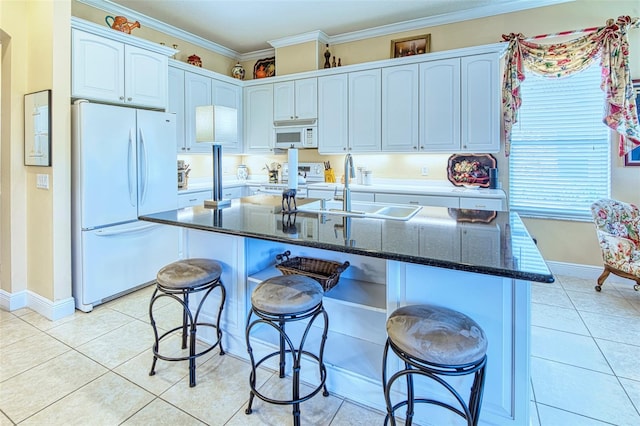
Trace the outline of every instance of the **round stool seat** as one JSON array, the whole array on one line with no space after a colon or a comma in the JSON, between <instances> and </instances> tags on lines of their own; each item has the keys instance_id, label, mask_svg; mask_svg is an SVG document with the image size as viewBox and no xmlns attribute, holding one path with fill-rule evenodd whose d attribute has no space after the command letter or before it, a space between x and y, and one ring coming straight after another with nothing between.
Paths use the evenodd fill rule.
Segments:
<instances>
[{"instance_id":1,"label":"round stool seat","mask_svg":"<svg viewBox=\"0 0 640 426\"><path fill-rule=\"evenodd\" d=\"M463 365L476 362L485 356L488 342L485 333L476 322L467 316L457 311L439 306L427 305L412 305L399 308L393 312L387 321L386 325L388 336L392 343L409 356L434 364L445 365Z\"/></svg>"},{"instance_id":2,"label":"round stool seat","mask_svg":"<svg viewBox=\"0 0 640 426\"><path fill-rule=\"evenodd\" d=\"M222 268L218 262L210 259L198 258L187 259L174 262L162 268L157 275L157 283L161 286L166 288L183 289L199 286L219 279L222 272Z\"/></svg>"},{"instance_id":3,"label":"round stool seat","mask_svg":"<svg viewBox=\"0 0 640 426\"><path fill-rule=\"evenodd\" d=\"M274 314L290 314L308 311L318 305L322 302L324 292L321 284L309 277L301 275L285 275L283 276L278 276L265 280L256 287L251 296L251 302L253 307L257 310Z\"/></svg>"}]
</instances>

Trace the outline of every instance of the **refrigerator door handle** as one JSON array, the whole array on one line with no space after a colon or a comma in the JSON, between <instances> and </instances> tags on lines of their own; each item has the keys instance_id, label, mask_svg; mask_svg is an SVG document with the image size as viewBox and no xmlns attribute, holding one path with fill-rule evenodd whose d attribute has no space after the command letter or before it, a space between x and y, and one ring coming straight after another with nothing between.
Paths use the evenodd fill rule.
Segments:
<instances>
[{"instance_id":1,"label":"refrigerator door handle","mask_svg":"<svg viewBox=\"0 0 640 426\"><path fill-rule=\"evenodd\" d=\"M140 134L141 150L140 162L141 168L140 178L141 182L141 187L140 204L143 204L146 196L147 183L148 179L148 168L147 153L144 133L142 128L139 129Z\"/></svg>"},{"instance_id":2,"label":"refrigerator door handle","mask_svg":"<svg viewBox=\"0 0 640 426\"><path fill-rule=\"evenodd\" d=\"M143 232L156 227L161 226L158 224L147 224L132 228L116 230L103 229L95 231L95 235L100 236L112 236L125 235L135 233Z\"/></svg>"},{"instance_id":3,"label":"refrigerator door handle","mask_svg":"<svg viewBox=\"0 0 640 426\"><path fill-rule=\"evenodd\" d=\"M136 166L133 160L133 153L135 148L133 144L134 138L133 129L130 129L129 133L128 150L127 156L128 168L128 179L129 195L129 199L131 206L136 206L136 200L134 192L135 188L134 184L136 180Z\"/></svg>"}]
</instances>

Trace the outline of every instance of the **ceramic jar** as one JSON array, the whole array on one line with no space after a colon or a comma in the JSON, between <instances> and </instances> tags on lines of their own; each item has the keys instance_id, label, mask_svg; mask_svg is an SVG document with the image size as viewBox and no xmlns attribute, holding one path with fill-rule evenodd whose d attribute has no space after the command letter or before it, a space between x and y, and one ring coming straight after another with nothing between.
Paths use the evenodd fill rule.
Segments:
<instances>
[{"instance_id":1,"label":"ceramic jar","mask_svg":"<svg viewBox=\"0 0 640 426\"><path fill-rule=\"evenodd\" d=\"M241 64L239 62L232 68L231 73L232 77L240 80L244 80L245 76L245 71Z\"/></svg>"},{"instance_id":2,"label":"ceramic jar","mask_svg":"<svg viewBox=\"0 0 640 426\"><path fill-rule=\"evenodd\" d=\"M237 173L236 175L238 180L242 181L246 181L248 177L248 170L246 165L239 165L237 169Z\"/></svg>"}]
</instances>

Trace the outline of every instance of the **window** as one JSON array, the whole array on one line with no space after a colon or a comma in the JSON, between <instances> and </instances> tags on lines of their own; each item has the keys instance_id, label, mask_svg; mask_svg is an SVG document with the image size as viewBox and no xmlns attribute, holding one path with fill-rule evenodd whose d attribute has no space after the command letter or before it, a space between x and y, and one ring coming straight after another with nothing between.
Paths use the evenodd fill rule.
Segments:
<instances>
[{"instance_id":1,"label":"window","mask_svg":"<svg viewBox=\"0 0 640 426\"><path fill-rule=\"evenodd\" d=\"M559 79L541 77L529 72L521 86L522 104L517 122L512 131L512 143L509 161L509 207L523 216L578 220L591 220L590 205L598 199L609 197L610 179L610 151L609 130L602 121L604 94L600 88L601 79L598 61L584 71Z\"/></svg>"}]
</instances>

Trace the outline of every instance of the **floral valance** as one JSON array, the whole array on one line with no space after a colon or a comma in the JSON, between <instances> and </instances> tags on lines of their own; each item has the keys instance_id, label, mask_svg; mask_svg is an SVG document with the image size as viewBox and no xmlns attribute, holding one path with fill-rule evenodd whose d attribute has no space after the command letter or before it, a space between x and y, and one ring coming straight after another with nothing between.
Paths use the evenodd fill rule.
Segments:
<instances>
[{"instance_id":1,"label":"floral valance","mask_svg":"<svg viewBox=\"0 0 640 426\"><path fill-rule=\"evenodd\" d=\"M525 79L524 68L542 76L559 78L584 70L599 57L602 70L602 78L601 89L605 92L606 100L603 123L620 134L619 156L623 156L633 148L640 145L640 127L635 102L635 95L629 68L627 30L640 27L640 19L622 15L614 22L610 19L605 27L595 28L588 34L567 42L552 44L541 44L526 40L523 35L513 33L502 36L504 40L509 42L506 55L502 100L506 149L506 155L509 155L512 126L517 122L518 111L521 105L520 83Z\"/></svg>"}]
</instances>

